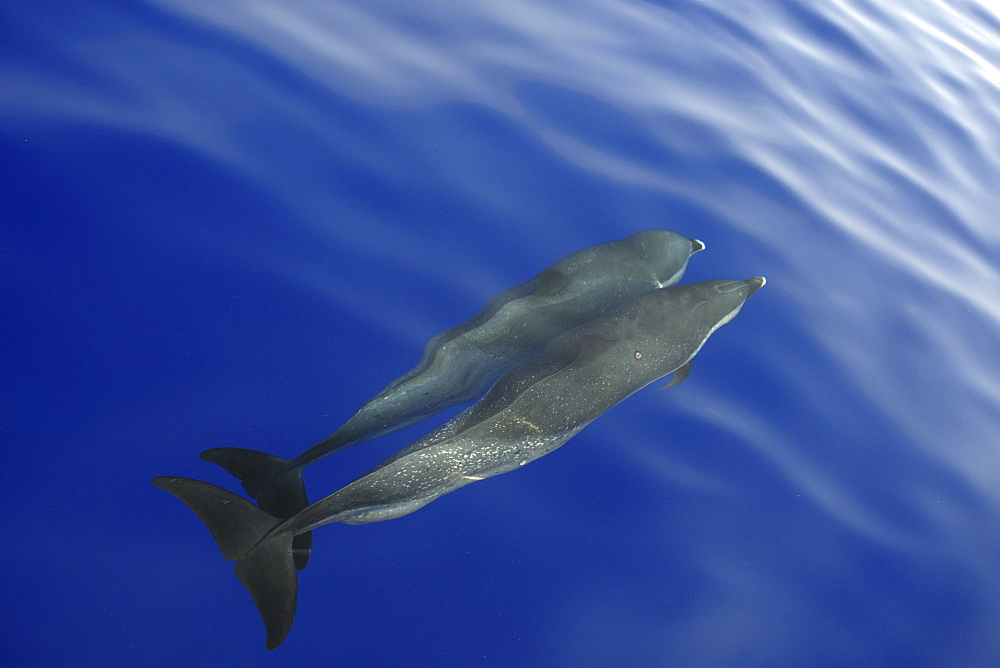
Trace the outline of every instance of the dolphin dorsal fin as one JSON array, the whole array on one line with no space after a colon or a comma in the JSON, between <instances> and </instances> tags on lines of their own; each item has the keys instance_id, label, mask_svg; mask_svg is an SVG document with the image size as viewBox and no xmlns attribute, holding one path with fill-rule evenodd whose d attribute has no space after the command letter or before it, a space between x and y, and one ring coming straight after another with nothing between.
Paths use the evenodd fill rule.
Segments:
<instances>
[{"instance_id":1,"label":"dolphin dorsal fin","mask_svg":"<svg viewBox=\"0 0 1000 668\"><path fill-rule=\"evenodd\" d=\"M686 379L691 370L692 363L690 360L674 371L674 375L670 382L660 389L665 389L678 385Z\"/></svg>"}]
</instances>

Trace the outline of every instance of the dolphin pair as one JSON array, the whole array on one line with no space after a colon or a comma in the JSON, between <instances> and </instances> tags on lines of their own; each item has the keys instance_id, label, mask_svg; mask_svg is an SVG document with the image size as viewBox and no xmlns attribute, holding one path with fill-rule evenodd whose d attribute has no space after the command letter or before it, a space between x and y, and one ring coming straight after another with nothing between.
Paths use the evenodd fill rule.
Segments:
<instances>
[{"instance_id":1,"label":"dolphin pair","mask_svg":"<svg viewBox=\"0 0 1000 668\"><path fill-rule=\"evenodd\" d=\"M191 479L170 477L155 478L154 484L176 495L207 524L227 560L236 561L235 572L253 597L267 629L267 647L272 650L282 642L291 627L298 593L294 539L330 522L358 524L399 518L462 486L515 469L558 448L606 410L658 378L674 373L673 385L687 377L692 360L714 331L737 315L746 299L764 284L762 277L739 281L709 281L648 291L621 308L556 335L540 353L504 372L479 402L341 489L283 519L219 487Z\"/></svg>"},{"instance_id":2,"label":"dolphin pair","mask_svg":"<svg viewBox=\"0 0 1000 668\"><path fill-rule=\"evenodd\" d=\"M250 449L222 447L205 450L200 457L219 465L241 480L245 490L265 511L280 518L290 518L309 504L302 477L302 469L330 454L415 423L452 406L479 398L502 373L533 357L559 334L609 313L651 291L677 283L683 275L690 256L706 247L701 241L663 230L646 230L620 240L589 247L570 254L533 278L492 298L473 318L434 337L426 346L421 361L413 370L398 378L356 412L341 428L291 461ZM296 538L296 562L299 569L306 565L312 540L307 532Z\"/></svg>"}]
</instances>

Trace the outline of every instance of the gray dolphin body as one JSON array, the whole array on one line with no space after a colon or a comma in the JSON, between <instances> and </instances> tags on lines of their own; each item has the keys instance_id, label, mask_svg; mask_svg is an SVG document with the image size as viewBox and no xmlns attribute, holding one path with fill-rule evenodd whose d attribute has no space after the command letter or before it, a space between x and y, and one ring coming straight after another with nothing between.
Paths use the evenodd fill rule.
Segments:
<instances>
[{"instance_id":1,"label":"gray dolphin body","mask_svg":"<svg viewBox=\"0 0 1000 668\"><path fill-rule=\"evenodd\" d=\"M592 246L573 253L526 282L497 295L469 321L437 335L426 345L422 360L414 369L389 384L382 392L367 403L338 430L291 461L257 451L225 447L206 450L200 456L223 467L242 481L245 490L265 511L286 519L309 505L301 473L305 467L334 452L412 424L452 406L480 397L502 373L533 356L559 334L609 313L640 296L681 280L691 254L705 248L703 243L666 230L646 230L617 241ZM298 568L304 567L309 552L309 535L302 535L296 542Z\"/></svg>"},{"instance_id":2,"label":"gray dolphin body","mask_svg":"<svg viewBox=\"0 0 1000 668\"><path fill-rule=\"evenodd\" d=\"M170 477L154 478L154 484L176 495L207 524L226 558L237 563L234 571L252 595L267 629L267 648L279 646L291 627L298 588L293 555L293 537L332 522L359 524L398 518L421 508L442 495L479 480L511 471L555 450L608 409L651 382L673 371L675 384L686 376L692 360L712 333L737 315L746 299L764 283L763 277L742 281L710 281L660 289L641 297L612 315L581 326L554 339L538 356L504 374L481 400L426 437L419 439L363 476L283 521L224 489L195 480Z\"/></svg>"}]
</instances>

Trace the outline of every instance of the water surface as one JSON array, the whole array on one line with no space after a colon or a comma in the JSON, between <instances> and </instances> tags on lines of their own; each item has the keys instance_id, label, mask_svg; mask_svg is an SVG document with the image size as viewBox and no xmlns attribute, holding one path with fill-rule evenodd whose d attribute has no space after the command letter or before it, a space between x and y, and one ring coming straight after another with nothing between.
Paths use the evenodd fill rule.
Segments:
<instances>
[{"instance_id":1,"label":"water surface","mask_svg":"<svg viewBox=\"0 0 1000 668\"><path fill-rule=\"evenodd\" d=\"M4 8L0 68L0 250L7 347L4 434L10 455L1 486L10 544L3 554L6 641L0 653L13 665L130 664L559 665L988 665L1000 658L1000 363L996 354L1000 322L1000 13L987 1L896 3L553 1L391 3L163 0L125 4L32 2ZM388 382L412 366L429 337L468 318L489 298L574 250L655 226L706 240L684 280L768 276L768 285L701 352L687 381L663 393L650 387L605 415L564 448L518 472L472 485L398 522L318 530L314 559L302 576L297 622L286 644L268 656L256 611L200 522L148 480L155 475L186 475L237 488L234 480L195 456L222 444L292 456L332 431ZM308 488L328 492L432 427L427 423L333 457L309 471Z\"/></svg>"}]
</instances>

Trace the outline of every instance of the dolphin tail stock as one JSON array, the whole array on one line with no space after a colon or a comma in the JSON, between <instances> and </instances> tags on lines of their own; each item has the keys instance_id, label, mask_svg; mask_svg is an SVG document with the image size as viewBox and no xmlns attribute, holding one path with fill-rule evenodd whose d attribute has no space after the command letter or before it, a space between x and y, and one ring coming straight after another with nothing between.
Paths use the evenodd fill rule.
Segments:
<instances>
[{"instance_id":1,"label":"dolphin tail stock","mask_svg":"<svg viewBox=\"0 0 1000 668\"><path fill-rule=\"evenodd\" d=\"M249 496L258 500L259 507L278 518L288 519L309 505L308 499L303 480L301 467L295 466L293 461L284 459L259 451L241 448L218 447L203 451L200 455L201 459L217 464L239 479ZM311 553L312 536L311 532L294 537L294 548L296 567L299 571L305 567Z\"/></svg>"},{"instance_id":2,"label":"dolphin tail stock","mask_svg":"<svg viewBox=\"0 0 1000 668\"><path fill-rule=\"evenodd\" d=\"M171 493L193 510L209 529L226 559L237 562L234 569L237 576L251 595L266 627L267 635L266 647L270 650L280 645L290 630L294 617L297 595L297 577L293 552L293 536L290 532L273 531L284 521L265 512L240 496L217 486L191 479L167 476L152 479L154 485Z\"/></svg>"}]
</instances>

